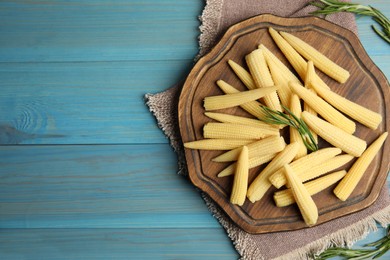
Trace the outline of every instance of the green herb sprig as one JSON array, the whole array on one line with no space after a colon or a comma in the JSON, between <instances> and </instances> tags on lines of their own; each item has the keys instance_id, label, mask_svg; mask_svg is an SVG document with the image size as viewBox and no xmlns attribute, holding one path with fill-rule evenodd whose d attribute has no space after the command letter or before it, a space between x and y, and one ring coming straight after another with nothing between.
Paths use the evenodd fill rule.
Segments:
<instances>
[{"instance_id":1,"label":"green herb sprig","mask_svg":"<svg viewBox=\"0 0 390 260\"><path fill-rule=\"evenodd\" d=\"M304 121L295 115L286 107L282 105L282 106L286 113L274 110L270 108L265 106L261 106L267 117L261 120L267 123L279 125L288 125L297 129L306 147L311 151L318 151L318 146L313 137L308 127Z\"/></svg>"},{"instance_id":2,"label":"green herb sprig","mask_svg":"<svg viewBox=\"0 0 390 260\"><path fill-rule=\"evenodd\" d=\"M371 6L367 6L355 3L346 2L342 2L337 0L318 0L310 3L310 4L319 8L321 8L317 11L310 13L316 15L324 14L326 15L339 12L348 12L364 16L371 16L373 20L377 22L382 28L382 31L373 25L372 26L373 30L383 39L390 44L390 20L381 12L377 9Z\"/></svg>"},{"instance_id":3,"label":"green herb sprig","mask_svg":"<svg viewBox=\"0 0 390 260\"><path fill-rule=\"evenodd\" d=\"M386 253L390 248L390 225L387 228L387 235L382 238L374 242L364 245L364 248L360 249L353 249L337 247L329 248L314 259L318 260L323 260L338 256L347 259L359 260L364 259L376 259L380 257ZM370 246L372 248L366 248Z\"/></svg>"}]
</instances>

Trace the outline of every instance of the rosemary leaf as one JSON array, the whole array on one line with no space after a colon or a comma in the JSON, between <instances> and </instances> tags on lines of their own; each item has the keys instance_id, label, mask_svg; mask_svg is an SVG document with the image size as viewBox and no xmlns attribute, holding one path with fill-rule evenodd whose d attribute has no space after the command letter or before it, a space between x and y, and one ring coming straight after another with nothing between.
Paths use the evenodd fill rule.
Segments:
<instances>
[{"instance_id":1,"label":"rosemary leaf","mask_svg":"<svg viewBox=\"0 0 390 260\"><path fill-rule=\"evenodd\" d=\"M371 6L367 6L355 3L347 2L342 2L338 0L318 0L310 3L310 4L319 8L320 9L310 14L319 15L326 15L341 12L348 12L363 16L370 16L376 22L381 26L381 30L373 25L371 26L375 32L385 41L390 44L390 20L381 12L377 9Z\"/></svg>"},{"instance_id":2,"label":"rosemary leaf","mask_svg":"<svg viewBox=\"0 0 390 260\"><path fill-rule=\"evenodd\" d=\"M388 225L386 235L382 238L378 240L368 244L364 245L364 248L360 249L352 249L348 248L336 247L329 248L323 252L314 259L319 260L323 260L335 257L342 257L345 259L357 260L368 259L377 259L382 256L389 251L390 247L390 227Z\"/></svg>"},{"instance_id":3,"label":"rosemary leaf","mask_svg":"<svg viewBox=\"0 0 390 260\"><path fill-rule=\"evenodd\" d=\"M285 113L275 110L265 106L261 106L267 117L261 120L267 123L279 125L288 125L297 129L302 139L304 144L310 151L315 151L319 149L308 127L304 121L295 115L286 107L282 105L283 109L287 112Z\"/></svg>"}]
</instances>

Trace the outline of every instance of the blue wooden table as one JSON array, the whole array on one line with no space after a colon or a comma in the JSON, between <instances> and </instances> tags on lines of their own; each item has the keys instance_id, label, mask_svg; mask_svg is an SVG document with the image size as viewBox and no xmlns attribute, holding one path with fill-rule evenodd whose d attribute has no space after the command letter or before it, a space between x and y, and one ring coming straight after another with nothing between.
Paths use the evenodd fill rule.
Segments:
<instances>
[{"instance_id":1,"label":"blue wooden table","mask_svg":"<svg viewBox=\"0 0 390 260\"><path fill-rule=\"evenodd\" d=\"M144 103L143 95L164 90L184 77L189 71L197 54L198 18L204 6L204 1L186 0L142 0L85 0L81 1L65 0L40 1L4 0L0 2L0 253L0 259L226 259L237 259L238 256L225 232L209 212L195 188L184 178L176 174L177 168L175 155ZM390 48L371 31L369 18L359 18L358 23L360 37L369 55L389 78L390 74L389 62ZM360 1L377 7L390 17L388 0ZM381 228L359 244L382 237L385 231Z\"/></svg>"}]
</instances>

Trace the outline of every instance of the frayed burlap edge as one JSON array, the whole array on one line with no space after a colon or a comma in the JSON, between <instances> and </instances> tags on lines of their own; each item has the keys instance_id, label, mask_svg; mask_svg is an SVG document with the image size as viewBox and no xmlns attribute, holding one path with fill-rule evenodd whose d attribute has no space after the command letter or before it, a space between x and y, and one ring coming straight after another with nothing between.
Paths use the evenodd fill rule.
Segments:
<instances>
[{"instance_id":1,"label":"frayed burlap edge","mask_svg":"<svg viewBox=\"0 0 390 260\"><path fill-rule=\"evenodd\" d=\"M369 232L377 230L376 222L384 227L390 224L390 206L381 210L356 223L315 241L280 257L275 258L279 260L300 259L310 259L324 251L331 246L351 246L356 242L366 237ZM178 157L178 174L188 176L187 171L183 146L180 137L177 121L177 103L180 92L181 83L163 92L155 94L145 94L146 104L156 119L159 127L169 139L170 143ZM213 200L206 194L200 191L201 195L205 202L209 210L225 229L235 248L241 257L241 259L257 259L261 260L265 258L251 238L249 233L243 232L230 220Z\"/></svg>"},{"instance_id":2,"label":"frayed burlap edge","mask_svg":"<svg viewBox=\"0 0 390 260\"><path fill-rule=\"evenodd\" d=\"M223 226L232 242L234 247L241 257L242 260L248 259L252 259L263 260L265 259L259 250L256 245L250 237L249 238L250 234L245 232L240 232L240 229L228 218L214 201L206 194L202 192L202 196L209 210L218 221Z\"/></svg>"},{"instance_id":3,"label":"frayed burlap edge","mask_svg":"<svg viewBox=\"0 0 390 260\"><path fill-rule=\"evenodd\" d=\"M275 260L308 259L313 259L327 249L334 246L341 247L351 247L358 241L365 238L371 231L378 231L377 224L380 224L383 228L390 224L390 206L385 208L356 223L315 241L291 252L274 259ZM265 258L256 246L252 239L248 239L250 234L243 232L237 232L238 230L236 226L225 216L214 202L206 194L202 193L202 196L208 208L213 215L227 231L229 238L232 240L237 251L241 256L241 260L254 259L264 260Z\"/></svg>"},{"instance_id":4,"label":"frayed burlap edge","mask_svg":"<svg viewBox=\"0 0 390 260\"><path fill-rule=\"evenodd\" d=\"M390 206L389 206L350 226L338 231L282 256L275 258L279 260L296 259L310 259L324 251L328 248L334 246L346 246L350 247L356 242L366 237L372 231L377 231L376 222L384 227L390 224ZM163 92L155 94L146 94L145 97L146 104L149 108L150 112L155 116L159 127L169 139L172 146L178 157L178 174L188 176L186 165L183 146L180 137L180 132L178 128L177 102L182 85L181 83ZM261 260L265 259L248 233L243 232L226 216L215 202L204 193L200 192L209 210L225 229L235 248L240 255L242 259L257 259ZM214 45L219 29L223 4L224 0L207 0L206 5L199 20L201 20L199 42L199 52L195 61L208 52Z\"/></svg>"},{"instance_id":5,"label":"frayed burlap edge","mask_svg":"<svg viewBox=\"0 0 390 260\"><path fill-rule=\"evenodd\" d=\"M383 228L390 224L390 206L389 206L375 213L360 221L329 235L311 243L303 247L277 258L279 260L302 259L309 259L313 258L323 252L327 249L333 246L342 247L352 247L354 243L360 240L365 238L371 231L377 231L377 224L380 224Z\"/></svg>"},{"instance_id":6,"label":"frayed burlap edge","mask_svg":"<svg viewBox=\"0 0 390 260\"><path fill-rule=\"evenodd\" d=\"M181 91L180 90L182 86L182 82L162 92L154 94L146 94L144 97L145 102L149 109L156 119L159 128L163 131L165 135L169 140L170 145L174 150L177 156L178 168L178 174L186 176L188 175L186 164L184 149L181 139L180 135L180 131L178 123L178 114L177 107L179 96Z\"/></svg>"},{"instance_id":7,"label":"frayed burlap edge","mask_svg":"<svg viewBox=\"0 0 390 260\"><path fill-rule=\"evenodd\" d=\"M200 31L199 42L199 53L196 58L196 60L211 50L211 49L215 44L219 30L221 18L223 4L224 0L207 0L206 5L199 19L201 23L199 27Z\"/></svg>"},{"instance_id":8,"label":"frayed burlap edge","mask_svg":"<svg viewBox=\"0 0 390 260\"><path fill-rule=\"evenodd\" d=\"M390 206L381 210L356 223L295 250L276 259L284 260L295 259L310 259L324 251L331 246L352 246L355 242L364 238L371 231L377 230L376 221L384 227L390 224ZM178 174L188 176L187 171L183 146L180 137L177 121L177 101L181 85L178 85L163 92L155 94L145 94L146 104L156 119L159 127L169 139L170 143L178 157ZM215 202L204 193L200 192L209 210L225 229L236 250L243 259L257 259L261 260L265 258L256 246L251 238L249 233L241 232L239 228L227 217Z\"/></svg>"}]
</instances>

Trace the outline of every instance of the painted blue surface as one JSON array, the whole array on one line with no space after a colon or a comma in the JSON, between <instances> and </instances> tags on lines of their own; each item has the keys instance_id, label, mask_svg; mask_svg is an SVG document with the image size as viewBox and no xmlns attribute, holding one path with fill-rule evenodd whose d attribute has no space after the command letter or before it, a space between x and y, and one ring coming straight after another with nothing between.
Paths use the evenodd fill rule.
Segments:
<instances>
[{"instance_id":1,"label":"painted blue surface","mask_svg":"<svg viewBox=\"0 0 390 260\"><path fill-rule=\"evenodd\" d=\"M225 232L208 211L197 190L183 177L177 175L176 156L144 103L143 94L161 92L187 75L197 51L198 19L204 5L204 1L182 0L110 1L106 0L62 1L42 1L0 1L0 229L0 259L237 259L238 256ZM370 27L371 19L359 18L358 25L360 38L369 55L388 77L390 73L388 61L390 54L389 47L373 33ZM386 15L390 15L390 8L385 0L364 1L384 11ZM381 229L357 244L361 245L385 235Z\"/></svg>"}]
</instances>

